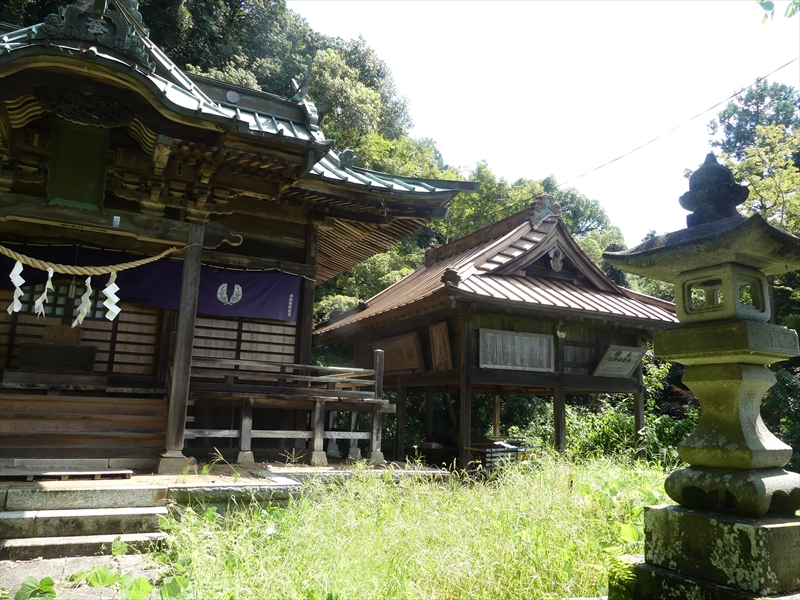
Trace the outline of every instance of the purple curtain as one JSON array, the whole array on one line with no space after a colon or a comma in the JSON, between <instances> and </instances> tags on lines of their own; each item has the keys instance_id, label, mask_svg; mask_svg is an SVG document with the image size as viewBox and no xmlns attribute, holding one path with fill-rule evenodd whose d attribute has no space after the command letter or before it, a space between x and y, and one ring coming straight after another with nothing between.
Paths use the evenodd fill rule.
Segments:
<instances>
[{"instance_id":1,"label":"purple curtain","mask_svg":"<svg viewBox=\"0 0 800 600\"><path fill-rule=\"evenodd\" d=\"M285 321L296 321L302 277L274 272L245 272L202 266L198 304L198 314L218 316L258 318ZM116 281L120 289L117 295L123 300L154 307L175 310L179 310L183 261L165 258L150 264L119 272ZM104 266L137 260L143 257L138 255L72 246L33 246L8 244L7 246L18 253L49 262L83 266ZM8 277L15 261L0 255L0 287L13 287ZM22 273L27 285L41 283L46 280L46 272L25 266ZM93 289L102 288L108 280L108 275L92 278Z\"/></svg>"}]
</instances>

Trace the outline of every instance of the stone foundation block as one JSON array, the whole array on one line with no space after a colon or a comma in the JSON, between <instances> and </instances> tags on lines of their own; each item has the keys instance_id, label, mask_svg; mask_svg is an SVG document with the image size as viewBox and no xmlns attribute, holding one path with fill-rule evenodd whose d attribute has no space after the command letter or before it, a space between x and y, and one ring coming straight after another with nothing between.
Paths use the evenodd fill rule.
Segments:
<instances>
[{"instance_id":1,"label":"stone foundation block","mask_svg":"<svg viewBox=\"0 0 800 600\"><path fill-rule=\"evenodd\" d=\"M327 466L328 462L327 461L326 453L322 451L313 451L311 456L310 461L311 466Z\"/></svg>"},{"instance_id":2,"label":"stone foundation block","mask_svg":"<svg viewBox=\"0 0 800 600\"><path fill-rule=\"evenodd\" d=\"M613 580L609 582L609 597L618 600L767 600L764 596L735 589L731 587L695 578L645 563L640 556L625 557L630 566L631 579L627 581ZM769 600L800 600L800 593L787 593L789 594L769 595Z\"/></svg>"},{"instance_id":3,"label":"stone foundation block","mask_svg":"<svg viewBox=\"0 0 800 600\"><path fill-rule=\"evenodd\" d=\"M182 474L187 471L197 469L198 465L196 459L192 457L187 457L178 452L167 452L161 456L158 463L157 470L157 474Z\"/></svg>"},{"instance_id":4,"label":"stone foundation block","mask_svg":"<svg viewBox=\"0 0 800 600\"><path fill-rule=\"evenodd\" d=\"M236 464L254 464L254 456L252 451L239 451L236 460Z\"/></svg>"},{"instance_id":5,"label":"stone foundation block","mask_svg":"<svg viewBox=\"0 0 800 600\"><path fill-rule=\"evenodd\" d=\"M679 506L645 507L645 561L650 565L761 596L800 592L800 516L763 517L758 519L748 519L724 513L695 510Z\"/></svg>"}]
</instances>

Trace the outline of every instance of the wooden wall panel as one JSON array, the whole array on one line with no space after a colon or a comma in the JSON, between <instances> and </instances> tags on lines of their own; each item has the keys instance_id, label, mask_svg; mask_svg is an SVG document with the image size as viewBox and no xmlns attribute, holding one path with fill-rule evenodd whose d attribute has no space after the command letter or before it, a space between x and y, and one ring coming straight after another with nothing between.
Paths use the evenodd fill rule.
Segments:
<instances>
[{"instance_id":1,"label":"wooden wall panel","mask_svg":"<svg viewBox=\"0 0 800 600\"><path fill-rule=\"evenodd\" d=\"M165 398L125 397L121 398L17 393L5 389L0 398L0 432L3 438L0 454L3 458L32 458L157 457L163 450L165 441L167 402Z\"/></svg>"},{"instance_id":2,"label":"wooden wall panel","mask_svg":"<svg viewBox=\"0 0 800 600\"><path fill-rule=\"evenodd\" d=\"M120 373L144 375L153 375L155 358L157 354L160 317L160 309L124 302L119 305L122 310L114 322L106 320L102 314L95 311L95 316L87 317L80 326L82 330L82 343L96 345L98 350L94 373ZM4 309L0 314L0 364L12 369L19 368L19 343L29 341L41 341L45 326L62 324L62 316L39 317L29 312L20 312L10 317ZM0 305L5 308L11 297L11 290L0 290ZM9 339L13 336L11 360L7 362ZM113 366L109 363L113 355Z\"/></svg>"},{"instance_id":3,"label":"wooden wall panel","mask_svg":"<svg viewBox=\"0 0 800 600\"><path fill-rule=\"evenodd\" d=\"M297 329L294 323L277 322L253 319L198 316L196 325L193 352L194 357L225 358L274 362L293 363L297 345Z\"/></svg>"}]
</instances>

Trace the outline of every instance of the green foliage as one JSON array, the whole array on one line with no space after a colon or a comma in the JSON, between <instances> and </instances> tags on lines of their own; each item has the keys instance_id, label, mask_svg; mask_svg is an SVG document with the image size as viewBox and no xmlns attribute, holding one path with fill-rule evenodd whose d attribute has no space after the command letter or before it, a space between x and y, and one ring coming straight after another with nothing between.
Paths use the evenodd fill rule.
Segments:
<instances>
[{"instance_id":1,"label":"green foliage","mask_svg":"<svg viewBox=\"0 0 800 600\"><path fill-rule=\"evenodd\" d=\"M775 12L775 3L771 0L756 0L757 4L765 11L762 20L762 24L766 24L773 20ZM787 4L784 15L787 19L800 13L800 0L791 0Z\"/></svg>"},{"instance_id":2,"label":"green foliage","mask_svg":"<svg viewBox=\"0 0 800 600\"><path fill-rule=\"evenodd\" d=\"M314 305L314 318L315 322L320 323L325 322L332 318L336 317L353 309L359 304L360 300L356 297L339 294L332 294L321 298L321 300Z\"/></svg>"},{"instance_id":3,"label":"green foliage","mask_svg":"<svg viewBox=\"0 0 800 600\"><path fill-rule=\"evenodd\" d=\"M170 576L184 576L191 584L196 598L246 598L263 596L266 590L279 590L283 598L530 598L596 596L608 593L605 584L612 554L603 549L614 546L641 553L642 540L624 541L620 523L642 530L642 505L667 501L661 486L664 471L641 464L599 459L577 464L546 455L533 462L507 466L488 478L472 479L458 472L448 480L433 478L379 479L357 467L352 479L335 483L328 478L313 479L305 485L303 495L290 501L286 508L266 507L253 503L243 510L228 513L209 524L201 513L187 508L175 517L167 539L155 558L164 564ZM342 552L343 548L357 548L359 552Z\"/></svg>"},{"instance_id":4,"label":"green foliage","mask_svg":"<svg viewBox=\"0 0 800 600\"><path fill-rule=\"evenodd\" d=\"M789 132L783 125L756 125L753 145L743 148L738 154L738 160L724 154L725 162L733 173L736 180L749 188L749 195L742 208L746 215L758 214L775 226L800 235L800 163L795 159L800 156L800 128Z\"/></svg>"},{"instance_id":5,"label":"green foliage","mask_svg":"<svg viewBox=\"0 0 800 600\"><path fill-rule=\"evenodd\" d=\"M710 140L712 145L739 162L744 158L746 149L757 146L757 126L781 126L786 131L796 129L800 123L800 95L797 90L788 85L777 83L770 84L765 80L754 85L739 95L726 106L708 126L709 134L718 138Z\"/></svg>"},{"instance_id":6,"label":"green foliage","mask_svg":"<svg viewBox=\"0 0 800 600\"><path fill-rule=\"evenodd\" d=\"M27 577L15 595L14 600L53 600L56 596L53 579L49 577L45 577L38 581L35 577Z\"/></svg>"},{"instance_id":7,"label":"green foliage","mask_svg":"<svg viewBox=\"0 0 800 600\"><path fill-rule=\"evenodd\" d=\"M762 416L772 431L784 442L793 447L793 456L788 468L800 472L800 368L786 368L776 372L777 383L766 394L762 404Z\"/></svg>"}]
</instances>

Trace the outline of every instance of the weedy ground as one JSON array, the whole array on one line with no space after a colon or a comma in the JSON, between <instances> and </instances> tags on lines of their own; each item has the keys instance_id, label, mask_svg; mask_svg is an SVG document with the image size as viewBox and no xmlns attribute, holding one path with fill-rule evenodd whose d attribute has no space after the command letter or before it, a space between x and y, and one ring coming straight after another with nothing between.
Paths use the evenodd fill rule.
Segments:
<instances>
[{"instance_id":1,"label":"weedy ground","mask_svg":"<svg viewBox=\"0 0 800 600\"><path fill-rule=\"evenodd\" d=\"M209 599L297 598L326 600L397 598L564 598L604 594L609 569L614 569L614 555L642 551L642 506L666 502L662 486L664 471L648 464L604 458L573 462L555 456L505 467L490 476L453 475L449 480L377 477L357 468L353 479L337 483L320 479L304 485L304 494L281 508L253 504L221 515L214 509L185 509L168 523L169 535L165 547L154 556L181 585L181 597Z\"/></svg>"}]
</instances>

